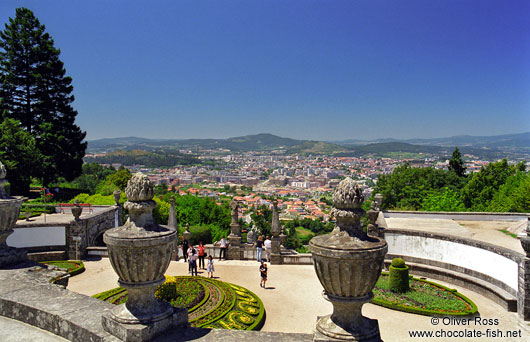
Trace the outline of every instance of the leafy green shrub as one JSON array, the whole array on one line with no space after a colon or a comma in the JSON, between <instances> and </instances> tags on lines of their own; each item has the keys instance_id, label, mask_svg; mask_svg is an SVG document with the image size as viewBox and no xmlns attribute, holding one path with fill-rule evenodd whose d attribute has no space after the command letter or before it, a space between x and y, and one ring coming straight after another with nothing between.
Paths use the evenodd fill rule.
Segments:
<instances>
[{"instance_id":1,"label":"leafy green shrub","mask_svg":"<svg viewBox=\"0 0 530 342\"><path fill-rule=\"evenodd\" d=\"M176 284L176 278L172 276L166 276L166 279L164 283L157 287L156 291L155 292L155 297L164 301L169 302L175 298L177 297Z\"/></svg>"},{"instance_id":2,"label":"leafy green shrub","mask_svg":"<svg viewBox=\"0 0 530 342\"><path fill-rule=\"evenodd\" d=\"M152 199L156 202L157 206L153 209L153 217L156 223L160 224L165 225L168 223L169 212L170 208L170 203L167 202L160 199L156 196Z\"/></svg>"},{"instance_id":3,"label":"leafy green shrub","mask_svg":"<svg viewBox=\"0 0 530 342\"><path fill-rule=\"evenodd\" d=\"M407 292L409 289L409 269L406 265L403 259L399 258L394 258L389 268L389 280L390 290L394 292L401 293Z\"/></svg>"},{"instance_id":4,"label":"leafy green shrub","mask_svg":"<svg viewBox=\"0 0 530 342\"><path fill-rule=\"evenodd\" d=\"M434 191L426 196L423 200L421 209L427 211L450 211L452 212L467 211L459 193L446 187L438 191Z\"/></svg>"},{"instance_id":5,"label":"leafy green shrub","mask_svg":"<svg viewBox=\"0 0 530 342\"><path fill-rule=\"evenodd\" d=\"M79 203L89 203L93 205L115 205L114 195L110 195L104 196L100 194L89 195L85 193L82 193L73 198L69 203L75 203L76 198ZM120 203L123 204L126 200L126 196L122 191L120 198Z\"/></svg>"},{"instance_id":6,"label":"leafy green shrub","mask_svg":"<svg viewBox=\"0 0 530 342\"><path fill-rule=\"evenodd\" d=\"M204 245L205 244L212 243L212 237L211 226L213 225L205 225L203 226L191 226L190 229L191 234L189 242L193 245L197 245L202 241ZM185 228L183 227L182 232Z\"/></svg>"}]
</instances>

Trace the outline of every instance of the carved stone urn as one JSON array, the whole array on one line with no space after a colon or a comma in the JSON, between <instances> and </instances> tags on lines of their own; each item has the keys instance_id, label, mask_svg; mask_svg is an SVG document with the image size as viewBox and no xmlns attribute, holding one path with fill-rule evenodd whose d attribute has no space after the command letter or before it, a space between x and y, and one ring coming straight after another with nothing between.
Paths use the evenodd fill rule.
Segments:
<instances>
[{"instance_id":1,"label":"carved stone urn","mask_svg":"<svg viewBox=\"0 0 530 342\"><path fill-rule=\"evenodd\" d=\"M6 193L4 189L4 184L8 181L5 180L6 172L4 165L0 161L0 267L7 266L25 260L27 255L27 251L20 249L8 246L6 242L7 238L14 232L13 228L17 221L22 203L22 199L13 198Z\"/></svg>"},{"instance_id":2,"label":"carved stone urn","mask_svg":"<svg viewBox=\"0 0 530 342\"><path fill-rule=\"evenodd\" d=\"M319 318L314 333L314 341L381 341L377 320L367 318L361 315L362 305L370 301L373 297L372 290L380 274L388 247L385 241L377 237L368 236L362 229L360 220L365 211L361 208L364 199L360 187L351 178L347 178L339 184L333 195L333 206L332 213L336 219L336 225L332 233L314 237L309 244L316 273L324 289L323 297L333 304L333 314Z\"/></svg>"},{"instance_id":3,"label":"carved stone urn","mask_svg":"<svg viewBox=\"0 0 530 342\"><path fill-rule=\"evenodd\" d=\"M105 329L112 334L125 341L148 341L166 329L170 327L187 323L187 309L177 310L169 304L155 298L154 294L156 287L165 281L164 273L169 264L176 235L176 231L159 225L154 222L152 211L156 204L152 199L154 194L154 186L143 173L136 173L129 181L125 191L128 199L124 206L129 211L129 218L124 225L104 232L104 240L108 248L109 259L113 268L119 277L118 285L128 290L128 299L126 303L118 306L108 315L104 315L102 323Z\"/></svg>"},{"instance_id":4,"label":"carved stone urn","mask_svg":"<svg viewBox=\"0 0 530 342\"><path fill-rule=\"evenodd\" d=\"M83 209L79 204L78 200L76 198L75 203L75 205L71 208L71 212L74 217L75 220L78 221L82 213Z\"/></svg>"}]
</instances>

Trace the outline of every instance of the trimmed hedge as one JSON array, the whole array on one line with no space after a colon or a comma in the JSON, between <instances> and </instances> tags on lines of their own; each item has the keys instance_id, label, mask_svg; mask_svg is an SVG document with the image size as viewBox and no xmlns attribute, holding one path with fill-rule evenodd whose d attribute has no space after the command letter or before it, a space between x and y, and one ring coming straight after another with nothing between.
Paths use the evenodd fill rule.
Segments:
<instances>
[{"instance_id":1,"label":"trimmed hedge","mask_svg":"<svg viewBox=\"0 0 530 342\"><path fill-rule=\"evenodd\" d=\"M401 293L407 292L410 289L409 284L409 269L402 258L394 258L389 268L389 280L390 290L394 292Z\"/></svg>"}]
</instances>

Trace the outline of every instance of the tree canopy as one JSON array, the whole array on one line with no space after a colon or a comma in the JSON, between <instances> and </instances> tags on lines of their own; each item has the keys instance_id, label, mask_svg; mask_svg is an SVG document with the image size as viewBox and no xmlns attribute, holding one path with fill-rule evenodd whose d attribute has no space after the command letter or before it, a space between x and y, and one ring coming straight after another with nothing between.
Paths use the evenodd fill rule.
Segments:
<instances>
[{"instance_id":1,"label":"tree canopy","mask_svg":"<svg viewBox=\"0 0 530 342\"><path fill-rule=\"evenodd\" d=\"M0 122L0 160L5 165L7 173L7 178L11 185L10 193L17 194L24 194L29 187L31 180L32 170L40 165L39 155L35 148L35 139L21 127L19 122L13 119L7 118Z\"/></svg>"},{"instance_id":2,"label":"tree canopy","mask_svg":"<svg viewBox=\"0 0 530 342\"><path fill-rule=\"evenodd\" d=\"M2 99L0 111L5 116L19 121L23 129L34 137L36 149L40 155L40 167L31 168L31 176L41 178L45 186L61 177L71 180L81 173L86 144L83 140L86 134L74 123L77 113L71 105L74 101L72 79L67 76L63 63L59 58L60 50L54 47L54 41L46 31L45 26L40 23L31 10L24 8L17 8L15 18L10 18L3 31L0 31L0 95ZM12 184L21 190L24 184Z\"/></svg>"},{"instance_id":3,"label":"tree canopy","mask_svg":"<svg viewBox=\"0 0 530 342\"><path fill-rule=\"evenodd\" d=\"M502 161L490 163L479 171L465 177L458 177L454 170L447 171L430 168L412 168L407 164L397 167L390 175L380 175L373 193L381 193L383 197L382 208L387 209L393 209L439 211L467 211L530 212L530 201L528 194L530 187L530 176L525 170L524 163L513 165L508 164L507 159Z\"/></svg>"}]
</instances>

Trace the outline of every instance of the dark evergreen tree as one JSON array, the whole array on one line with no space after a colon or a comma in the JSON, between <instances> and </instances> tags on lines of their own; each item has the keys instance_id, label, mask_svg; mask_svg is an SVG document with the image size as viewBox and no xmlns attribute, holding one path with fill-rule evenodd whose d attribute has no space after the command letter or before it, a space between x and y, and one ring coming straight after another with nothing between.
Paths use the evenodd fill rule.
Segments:
<instances>
[{"instance_id":1,"label":"dark evergreen tree","mask_svg":"<svg viewBox=\"0 0 530 342\"><path fill-rule=\"evenodd\" d=\"M464 177L465 175L466 168L460 152L458 148L459 147L456 147L452 154L452 156L450 160L449 161L449 167L448 167L450 171L454 171L459 177Z\"/></svg>"},{"instance_id":2,"label":"dark evergreen tree","mask_svg":"<svg viewBox=\"0 0 530 342\"><path fill-rule=\"evenodd\" d=\"M10 18L3 31L0 31L0 96L3 100L0 111L4 110L5 115L21 122L22 127L35 138L37 149L42 156L40 168L34 168L32 176L41 178L45 186L61 177L71 180L81 174L86 145L83 141L86 134L74 123L77 113L71 105L74 100L72 82L71 78L67 76L63 63L59 58L60 50L54 47L54 41L45 30L45 26L40 23L31 10L24 8L18 8L14 19Z\"/></svg>"},{"instance_id":3,"label":"dark evergreen tree","mask_svg":"<svg viewBox=\"0 0 530 342\"><path fill-rule=\"evenodd\" d=\"M27 194L31 180L32 170L40 164L39 154L35 147L35 140L32 135L27 132L23 129L18 121L6 117L3 121L0 121L0 161L5 165L7 172L7 178L10 183L10 191L12 194L23 195Z\"/></svg>"}]
</instances>

